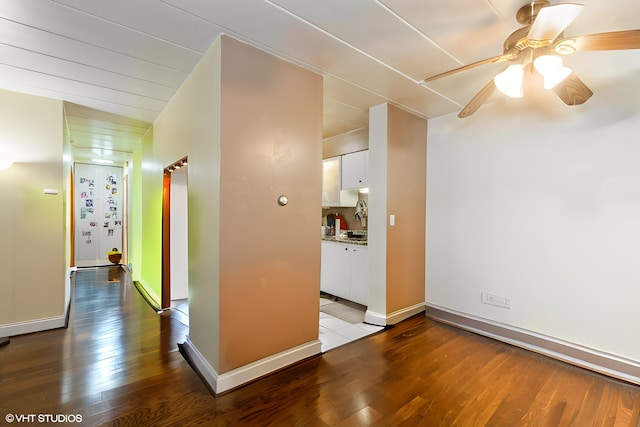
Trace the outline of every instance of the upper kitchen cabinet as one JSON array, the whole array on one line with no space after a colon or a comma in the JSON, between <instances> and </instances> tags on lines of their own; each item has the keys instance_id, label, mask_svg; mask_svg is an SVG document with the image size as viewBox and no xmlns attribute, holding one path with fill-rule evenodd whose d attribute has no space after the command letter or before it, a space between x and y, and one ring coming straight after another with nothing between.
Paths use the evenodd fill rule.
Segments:
<instances>
[{"instance_id":1,"label":"upper kitchen cabinet","mask_svg":"<svg viewBox=\"0 0 640 427\"><path fill-rule=\"evenodd\" d=\"M357 190L343 190L341 187L341 174L342 156L338 156L323 160L323 180L322 207L354 207L358 199L358 194Z\"/></svg>"},{"instance_id":2,"label":"upper kitchen cabinet","mask_svg":"<svg viewBox=\"0 0 640 427\"><path fill-rule=\"evenodd\" d=\"M342 189L355 189L364 188L369 186L367 173L368 165L368 150L365 150L342 155L341 186Z\"/></svg>"}]
</instances>

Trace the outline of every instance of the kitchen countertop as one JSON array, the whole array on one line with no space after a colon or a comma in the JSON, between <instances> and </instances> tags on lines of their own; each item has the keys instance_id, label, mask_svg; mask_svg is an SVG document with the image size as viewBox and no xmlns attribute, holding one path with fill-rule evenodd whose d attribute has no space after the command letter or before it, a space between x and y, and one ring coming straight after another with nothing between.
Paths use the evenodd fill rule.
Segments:
<instances>
[{"instance_id":1,"label":"kitchen countertop","mask_svg":"<svg viewBox=\"0 0 640 427\"><path fill-rule=\"evenodd\" d=\"M352 244L356 245L367 246L368 243L367 240L345 237L338 237L326 235L327 236L322 236L322 240L325 241L340 243Z\"/></svg>"}]
</instances>

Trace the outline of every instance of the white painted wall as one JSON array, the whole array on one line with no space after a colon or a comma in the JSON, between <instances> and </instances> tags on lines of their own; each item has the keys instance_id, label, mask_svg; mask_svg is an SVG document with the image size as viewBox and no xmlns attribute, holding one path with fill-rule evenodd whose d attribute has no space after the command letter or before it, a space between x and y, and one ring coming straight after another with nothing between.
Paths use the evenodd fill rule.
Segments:
<instances>
[{"instance_id":1,"label":"white painted wall","mask_svg":"<svg viewBox=\"0 0 640 427\"><path fill-rule=\"evenodd\" d=\"M640 303L640 129L640 103L637 96L629 97L625 105L608 103L603 91L594 89L594 99L583 106L571 108L541 97L539 105L502 101L483 107L470 119L461 120L452 115L429 121L427 167L427 303L560 339L640 362L640 330L638 326ZM480 303L482 291L512 299L512 309L506 309ZM618 90L634 88L622 85Z\"/></svg>"},{"instance_id":2,"label":"white painted wall","mask_svg":"<svg viewBox=\"0 0 640 427\"><path fill-rule=\"evenodd\" d=\"M370 191L368 199L369 211L368 224L369 276L370 280L368 301L367 322L375 324L385 325L384 318L387 312L386 285L387 212L387 137L388 107L386 103L371 108L369 112L369 185L375 191Z\"/></svg>"},{"instance_id":3,"label":"white painted wall","mask_svg":"<svg viewBox=\"0 0 640 427\"><path fill-rule=\"evenodd\" d=\"M67 268L69 261L67 218L67 184L70 174L68 158L63 163L63 154L69 151L63 139L63 106L61 101L7 91L0 89L0 157L12 157L14 165L0 172L0 238L0 336L10 336L64 326L69 282ZM57 189L59 194L44 194L44 189Z\"/></svg>"},{"instance_id":4,"label":"white painted wall","mask_svg":"<svg viewBox=\"0 0 640 427\"><path fill-rule=\"evenodd\" d=\"M170 277L171 288L170 292L172 300L183 299L188 299L188 214L187 167L184 167L172 173L170 189L170 234L171 250L170 256L171 262L170 271L171 279Z\"/></svg>"}]
</instances>

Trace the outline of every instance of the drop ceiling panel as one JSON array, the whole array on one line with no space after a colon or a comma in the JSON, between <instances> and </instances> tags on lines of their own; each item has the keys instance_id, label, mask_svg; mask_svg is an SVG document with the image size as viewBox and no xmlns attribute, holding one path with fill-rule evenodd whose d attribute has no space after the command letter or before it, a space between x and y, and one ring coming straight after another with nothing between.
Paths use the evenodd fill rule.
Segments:
<instances>
[{"instance_id":1,"label":"drop ceiling panel","mask_svg":"<svg viewBox=\"0 0 640 427\"><path fill-rule=\"evenodd\" d=\"M73 117L69 117L68 121L68 127L74 129L74 138L93 139L109 143L120 142L129 145L134 145L139 144L139 141L143 134L139 134L136 129L121 127L116 129L108 126L108 123Z\"/></svg>"},{"instance_id":2,"label":"drop ceiling panel","mask_svg":"<svg viewBox=\"0 0 640 427\"><path fill-rule=\"evenodd\" d=\"M466 64L501 54L502 50L501 42L496 45L495 40L502 40L508 36L512 30L504 21L488 1L449 0L445 2L429 2L409 0L382 0L382 3L403 17L436 44L448 52L462 64ZM441 62L431 75L456 67Z\"/></svg>"},{"instance_id":3,"label":"drop ceiling panel","mask_svg":"<svg viewBox=\"0 0 640 427\"><path fill-rule=\"evenodd\" d=\"M452 107L457 108L455 104L422 86L416 82L396 73L364 56L350 56L330 70L335 75L347 81L358 81L360 87L373 93L378 96L383 98L390 102L404 105L406 109L426 118L435 117L445 111L450 111ZM410 104L402 104L402 100L411 100ZM361 73L363 69L369 70L365 73Z\"/></svg>"},{"instance_id":4,"label":"drop ceiling panel","mask_svg":"<svg viewBox=\"0 0 640 427\"><path fill-rule=\"evenodd\" d=\"M213 2L206 0L164 0L164 2L184 12L197 16L218 27L227 34L284 58L318 71L326 71L345 57L353 54L353 50L327 35L317 31L301 20L264 1L256 0L243 0L231 2Z\"/></svg>"},{"instance_id":5,"label":"drop ceiling panel","mask_svg":"<svg viewBox=\"0 0 640 427\"><path fill-rule=\"evenodd\" d=\"M62 76L58 78L70 85L77 83L91 85L92 88L97 87L156 100L167 101L172 97L175 89L140 79L131 78L123 75L94 68L81 64L64 60L50 56L43 56L31 51L0 44L0 55L1 61L9 61L13 67L23 70L27 70L40 75L44 78Z\"/></svg>"},{"instance_id":6,"label":"drop ceiling panel","mask_svg":"<svg viewBox=\"0 0 640 427\"><path fill-rule=\"evenodd\" d=\"M329 75L324 78L324 90L325 96L330 97L344 104L351 105L359 109L366 110L367 112L370 106L380 105L388 100L375 94L369 91L364 90L350 82L340 79L334 76Z\"/></svg>"},{"instance_id":7,"label":"drop ceiling panel","mask_svg":"<svg viewBox=\"0 0 640 427\"><path fill-rule=\"evenodd\" d=\"M53 75L44 74L26 69L21 69L0 65L0 76L5 75L9 76L20 81L24 84L34 88L43 87L84 98L91 98L100 101L117 104L130 105L143 110L152 111L159 113L164 107L166 102L126 92L93 85L88 83L75 81Z\"/></svg>"},{"instance_id":8,"label":"drop ceiling panel","mask_svg":"<svg viewBox=\"0 0 640 427\"><path fill-rule=\"evenodd\" d=\"M326 138L344 133L356 129L368 127L368 109L360 109L348 104L345 104L333 99L325 97L323 103L323 138Z\"/></svg>"},{"instance_id":9,"label":"drop ceiling panel","mask_svg":"<svg viewBox=\"0 0 640 427\"><path fill-rule=\"evenodd\" d=\"M104 111L93 109L80 105L69 102L64 103L66 113L74 117L75 120L83 120L90 122L100 123L105 127L115 130L126 130L137 134L141 136L145 134L152 123L133 119L129 117L109 113Z\"/></svg>"},{"instance_id":10,"label":"drop ceiling panel","mask_svg":"<svg viewBox=\"0 0 640 427\"><path fill-rule=\"evenodd\" d=\"M342 40L362 52L373 57L399 72L407 75L416 81L434 73L440 67L454 68L461 64L436 46L422 34L377 2L366 0L327 0L320 2L312 0L273 0L272 2L295 14L311 24Z\"/></svg>"},{"instance_id":11,"label":"drop ceiling panel","mask_svg":"<svg viewBox=\"0 0 640 427\"><path fill-rule=\"evenodd\" d=\"M142 140L143 135L147 132L151 124L126 117L108 113L71 103L65 103L65 109L66 123L68 127L74 155L76 161L89 161L95 157L116 160L120 163L130 158L131 153L141 150Z\"/></svg>"},{"instance_id":12,"label":"drop ceiling panel","mask_svg":"<svg viewBox=\"0 0 640 427\"><path fill-rule=\"evenodd\" d=\"M121 26L115 25L109 22L49 1L33 0L2 0L0 12L4 18L78 41L82 41L93 46L104 48L180 71L189 73L201 57L198 53ZM92 58L86 58L88 63L92 62Z\"/></svg>"},{"instance_id":13,"label":"drop ceiling panel","mask_svg":"<svg viewBox=\"0 0 640 427\"><path fill-rule=\"evenodd\" d=\"M230 5L200 0L186 2L182 0L165 0L181 9L215 23L224 22L227 30L239 34L250 40L260 40L263 45L269 46L269 50L298 63L348 81L359 81L360 87L392 102L397 98L409 98L408 94L418 86L416 81L390 68L378 60L353 50L349 45L324 32L317 31L306 22L264 2L258 2L247 0ZM411 111L415 105L420 105L422 110L412 110L423 117L436 116L445 107L451 107L450 103L429 91L421 90L419 94L420 101L406 107ZM252 5L250 10L245 9Z\"/></svg>"},{"instance_id":14,"label":"drop ceiling panel","mask_svg":"<svg viewBox=\"0 0 640 427\"><path fill-rule=\"evenodd\" d=\"M172 7L157 0L120 0L98 1L74 0L54 0L58 4L66 6L73 10L85 13L93 17L131 29L177 46L203 54L219 34L219 29L194 16L177 11Z\"/></svg>"},{"instance_id":15,"label":"drop ceiling panel","mask_svg":"<svg viewBox=\"0 0 640 427\"><path fill-rule=\"evenodd\" d=\"M172 69L110 50L88 44L82 41L74 40L15 22L0 18L0 37L5 45L12 46L36 54L40 55L44 58L54 58L70 62L69 66L83 64L94 68L99 71L107 71L115 74L152 82L176 90L182 83L189 73Z\"/></svg>"}]
</instances>

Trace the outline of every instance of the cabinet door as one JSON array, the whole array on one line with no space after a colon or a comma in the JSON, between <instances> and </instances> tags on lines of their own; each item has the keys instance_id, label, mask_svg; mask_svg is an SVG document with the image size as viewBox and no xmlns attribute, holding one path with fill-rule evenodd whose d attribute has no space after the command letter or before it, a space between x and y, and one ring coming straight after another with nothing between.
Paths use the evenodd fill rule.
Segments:
<instances>
[{"instance_id":1,"label":"cabinet door","mask_svg":"<svg viewBox=\"0 0 640 427\"><path fill-rule=\"evenodd\" d=\"M323 160L323 185L322 189L323 193L322 198L322 206L340 206L340 169L341 161L340 156Z\"/></svg>"},{"instance_id":2,"label":"cabinet door","mask_svg":"<svg viewBox=\"0 0 640 427\"><path fill-rule=\"evenodd\" d=\"M363 305L368 305L369 279L369 274L368 267L369 263L368 258L368 248L365 246L354 246L351 250L351 300Z\"/></svg>"},{"instance_id":3,"label":"cabinet door","mask_svg":"<svg viewBox=\"0 0 640 427\"><path fill-rule=\"evenodd\" d=\"M341 157L334 157L323 160L323 170L322 207L354 207L358 199L358 191L354 189L341 190Z\"/></svg>"},{"instance_id":4,"label":"cabinet door","mask_svg":"<svg viewBox=\"0 0 640 427\"><path fill-rule=\"evenodd\" d=\"M351 260L351 255L348 250L350 245L327 242L322 242L321 257L321 289L322 291L341 298L350 299Z\"/></svg>"},{"instance_id":5,"label":"cabinet door","mask_svg":"<svg viewBox=\"0 0 640 427\"><path fill-rule=\"evenodd\" d=\"M368 185L366 176L367 150L348 154L342 156L342 176L341 181L342 189L364 188Z\"/></svg>"}]
</instances>

